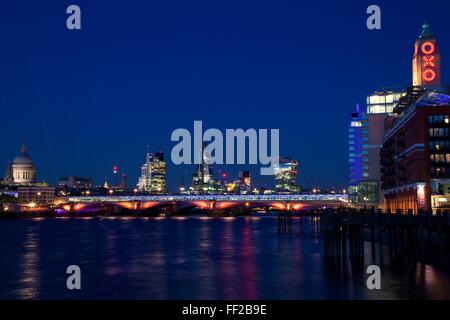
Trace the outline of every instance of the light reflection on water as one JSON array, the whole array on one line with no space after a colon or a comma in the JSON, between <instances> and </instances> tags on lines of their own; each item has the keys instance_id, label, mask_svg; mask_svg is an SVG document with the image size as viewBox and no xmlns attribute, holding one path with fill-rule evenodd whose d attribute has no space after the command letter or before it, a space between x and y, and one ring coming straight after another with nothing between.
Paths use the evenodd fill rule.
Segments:
<instances>
[{"instance_id":1,"label":"light reflection on water","mask_svg":"<svg viewBox=\"0 0 450 320\"><path fill-rule=\"evenodd\" d=\"M199 217L159 218L113 218L29 219L0 221L0 299L252 299L450 299L450 277L430 266L418 264L390 265L387 257L382 269L382 291L369 291L365 285L366 281L365 266L372 264L371 257L366 257L363 267L351 263L331 264L326 262L323 255L323 243L316 227L312 232L309 223L295 220L292 234L278 234L275 217L256 217L220 218ZM80 265L82 272L82 291L70 291L66 289L66 267L72 264Z\"/></svg>"},{"instance_id":2,"label":"light reflection on water","mask_svg":"<svg viewBox=\"0 0 450 320\"><path fill-rule=\"evenodd\" d=\"M17 294L20 299L36 299L39 295L40 280L39 259L39 239L35 231L37 227L33 226L29 226L27 229L25 242L23 245L24 249L24 253L18 267L20 270L21 274L19 282L19 286L16 290ZM36 219L33 221L41 221Z\"/></svg>"}]
</instances>

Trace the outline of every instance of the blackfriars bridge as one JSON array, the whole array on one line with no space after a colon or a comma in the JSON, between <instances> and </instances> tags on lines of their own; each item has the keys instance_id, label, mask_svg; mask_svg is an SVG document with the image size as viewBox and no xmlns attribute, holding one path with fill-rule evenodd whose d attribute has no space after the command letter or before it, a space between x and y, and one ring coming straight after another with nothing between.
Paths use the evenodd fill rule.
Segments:
<instances>
[{"instance_id":1,"label":"blackfriars bridge","mask_svg":"<svg viewBox=\"0 0 450 320\"><path fill-rule=\"evenodd\" d=\"M82 212L105 211L112 213L117 213L127 211L138 213L157 213L182 214L194 210L201 210L211 214L242 214L258 210L265 210L297 212L307 209L322 208L334 208L339 207L347 203L347 194L315 194L293 195L283 195L277 194L275 195L161 195L131 196L87 196L69 197L67 202L61 205L59 209L64 212Z\"/></svg>"}]
</instances>

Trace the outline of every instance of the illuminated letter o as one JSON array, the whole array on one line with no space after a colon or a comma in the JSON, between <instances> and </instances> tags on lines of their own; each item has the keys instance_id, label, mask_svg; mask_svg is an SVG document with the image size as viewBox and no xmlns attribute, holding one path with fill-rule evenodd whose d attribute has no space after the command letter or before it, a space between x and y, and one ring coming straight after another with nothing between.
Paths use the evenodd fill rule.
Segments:
<instances>
[{"instance_id":1,"label":"illuminated letter o","mask_svg":"<svg viewBox=\"0 0 450 320\"><path fill-rule=\"evenodd\" d=\"M421 47L421 49L422 53L427 54L432 54L434 52L435 48L434 44L432 42L426 41L428 42L423 43Z\"/></svg>"},{"instance_id":2,"label":"illuminated letter o","mask_svg":"<svg viewBox=\"0 0 450 320\"><path fill-rule=\"evenodd\" d=\"M430 82L434 80L435 80L436 76L436 75L435 71L434 71L430 69L426 70L425 70L422 75L424 80L428 82Z\"/></svg>"}]
</instances>

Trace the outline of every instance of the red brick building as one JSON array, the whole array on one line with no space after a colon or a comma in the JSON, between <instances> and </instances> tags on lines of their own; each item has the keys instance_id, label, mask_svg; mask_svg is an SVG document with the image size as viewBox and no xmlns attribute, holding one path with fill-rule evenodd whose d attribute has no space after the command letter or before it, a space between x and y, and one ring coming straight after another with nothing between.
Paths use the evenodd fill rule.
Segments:
<instances>
[{"instance_id":1,"label":"red brick building","mask_svg":"<svg viewBox=\"0 0 450 320\"><path fill-rule=\"evenodd\" d=\"M440 207L444 206L446 201L444 199L447 195L450 184L450 139L449 135L450 95L417 88L410 88L406 98L420 94L418 99L402 111L403 106L399 105L396 109L397 113L387 119L387 129L381 155L382 177L386 209L412 209L416 212L420 209L427 210L438 207L437 203L432 204L432 194L436 199L440 199Z\"/></svg>"},{"instance_id":2,"label":"red brick building","mask_svg":"<svg viewBox=\"0 0 450 320\"><path fill-rule=\"evenodd\" d=\"M436 38L429 34L427 25L425 25L421 36L416 41L413 62L413 86L408 89L406 95L401 98L393 113L385 121L385 133L383 145L380 155L381 163L382 187L384 191L385 207L392 210L399 209L405 210L412 209L415 213L419 210L435 210L439 208L450 208L450 126L449 122L450 114L450 88L441 86L440 56Z\"/></svg>"}]
</instances>

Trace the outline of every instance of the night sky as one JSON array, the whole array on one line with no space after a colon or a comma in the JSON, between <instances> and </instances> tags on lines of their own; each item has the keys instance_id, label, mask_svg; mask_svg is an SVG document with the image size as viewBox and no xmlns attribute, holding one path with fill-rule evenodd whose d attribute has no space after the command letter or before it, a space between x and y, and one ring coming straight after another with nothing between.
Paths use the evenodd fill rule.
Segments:
<instances>
[{"instance_id":1,"label":"night sky","mask_svg":"<svg viewBox=\"0 0 450 320\"><path fill-rule=\"evenodd\" d=\"M425 19L431 24L430 30L439 40L442 57L443 82L448 84L450 71L450 4L449 0L435 1L261 1L196 1L91 1L5 1L0 8L0 100L2 140L0 158L0 177L9 160L19 154L21 144L25 141L37 167L39 179L54 183L58 177L69 175L92 176L96 185L112 175L112 166L116 163L128 175L130 184L136 184L148 143L152 151L165 151L168 162L168 187L175 192L182 178L189 185L194 166L175 166L170 162L171 132L178 127L193 130L193 120L202 120L205 128L231 129L238 128L280 128L280 154L299 160L298 183L304 186L341 187L347 183L347 136L348 116L358 101L364 107L366 94L384 87L403 87L410 84L413 44ZM382 30L372 32L366 28L366 7L375 3L382 8ZM80 5L82 13L82 31L69 31L66 27L66 7L71 4ZM273 177L255 178L259 185L271 186ZM233 177L241 167L233 166L224 168ZM256 176L260 166L247 166Z\"/></svg>"}]
</instances>

